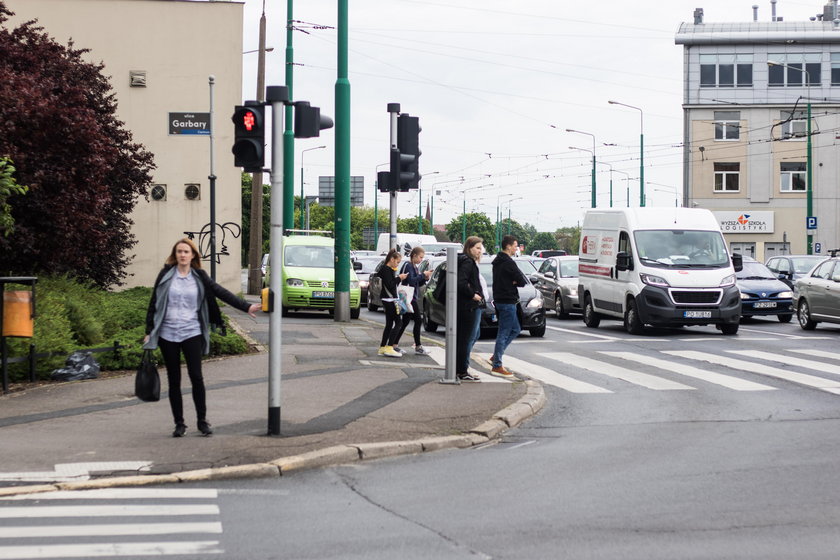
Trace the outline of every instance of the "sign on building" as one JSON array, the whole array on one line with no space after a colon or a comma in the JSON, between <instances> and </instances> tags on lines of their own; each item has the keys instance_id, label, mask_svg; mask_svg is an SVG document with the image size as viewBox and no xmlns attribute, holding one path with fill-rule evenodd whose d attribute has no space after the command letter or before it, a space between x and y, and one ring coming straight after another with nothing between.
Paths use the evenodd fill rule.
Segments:
<instances>
[{"instance_id":1,"label":"sign on building","mask_svg":"<svg viewBox=\"0 0 840 560\"><path fill-rule=\"evenodd\" d=\"M210 135L210 113L177 113L169 112L169 135Z\"/></svg>"},{"instance_id":2,"label":"sign on building","mask_svg":"<svg viewBox=\"0 0 840 560\"><path fill-rule=\"evenodd\" d=\"M752 233L760 233L762 234L774 232L774 212L768 211L742 212L732 211L712 211L719 222L721 230L725 234Z\"/></svg>"},{"instance_id":3,"label":"sign on building","mask_svg":"<svg viewBox=\"0 0 840 560\"><path fill-rule=\"evenodd\" d=\"M332 176L319 176L319 205L333 207L335 203L335 178ZM364 206L364 176L350 176L350 202L351 206L360 207Z\"/></svg>"}]
</instances>

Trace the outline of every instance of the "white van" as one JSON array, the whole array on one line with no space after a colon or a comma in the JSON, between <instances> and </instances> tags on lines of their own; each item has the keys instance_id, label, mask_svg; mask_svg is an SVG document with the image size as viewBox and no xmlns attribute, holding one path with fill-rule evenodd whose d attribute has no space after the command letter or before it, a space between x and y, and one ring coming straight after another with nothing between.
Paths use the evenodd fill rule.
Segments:
<instances>
[{"instance_id":1,"label":"white van","mask_svg":"<svg viewBox=\"0 0 840 560\"><path fill-rule=\"evenodd\" d=\"M407 256L412 248L418 246L423 246L427 243L438 243L436 238L432 235L405 233L397 233L396 244L403 253L404 256ZM390 242L390 233L380 233L377 243L376 253L384 255L391 249Z\"/></svg>"},{"instance_id":2,"label":"white van","mask_svg":"<svg viewBox=\"0 0 840 560\"><path fill-rule=\"evenodd\" d=\"M596 328L603 317L623 320L625 328L631 334L642 334L645 325L660 326L678 326L714 324L727 336L738 332L741 309L740 293L735 281L735 272L742 267L741 255L729 255L718 222L710 211L703 209L648 207L588 211L585 216L580 241L578 295L583 307L583 320L588 327Z\"/></svg>"}]
</instances>

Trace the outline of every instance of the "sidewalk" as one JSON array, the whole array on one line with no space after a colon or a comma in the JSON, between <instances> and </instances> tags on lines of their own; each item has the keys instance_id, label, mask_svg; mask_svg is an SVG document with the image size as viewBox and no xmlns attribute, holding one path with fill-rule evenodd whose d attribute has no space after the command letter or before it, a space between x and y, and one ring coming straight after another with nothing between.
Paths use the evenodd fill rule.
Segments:
<instances>
[{"instance_id":1,"label":"sidewalk","mask_svg":"<svg viewBox=\"0 0 840 560\"><path fill-rule=\"evenodd\" d=\"M545 403L541 387L533 382L510 382L483 374L483 383L444 385L437 382L443 375L444 349L436 346L429 357L410 353L398 359L376 356L382 327L366 321L337 323L325 315L292 316L283 319L283 350L281 392L281 437L267 437L268 359L267 351L233 358L213 359L204 363L209 419L216 433L208 438L198 433L188 386L183 397L188 431L185 438L171 438L173 427L163 371L161 402L144 404L133 397L133 376L50 385L0 397L0 438L3 442L4 457L0 474L0 495L53 489L135 484L230 477L278 475L298 469L450 447L467 447L484 442L535 413ZM224 311L259 345L268 341L268 315L259 314L256 319L226 307ZM472 362L481 371L488 371L487 363Z\"/></svg>"}]
</instances>

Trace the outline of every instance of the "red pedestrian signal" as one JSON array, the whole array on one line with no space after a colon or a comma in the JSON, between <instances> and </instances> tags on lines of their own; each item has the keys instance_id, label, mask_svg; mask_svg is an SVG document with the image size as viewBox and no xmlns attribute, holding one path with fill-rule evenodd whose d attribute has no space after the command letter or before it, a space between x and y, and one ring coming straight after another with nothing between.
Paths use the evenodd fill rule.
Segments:
<instances>
[{"instance_id":1,"label":"red pedestrian signal","mask_svg":"<svg viewBox=\"0 0 840 560\"><path fill-rule=\"evenodd\" d=\"M258 172L263 170L265 153L265 136L264 105L246 105L244 106L236 106L232 119L235 128L234 133L235 138L232 151L235 157L235 166L242 167L245 172Z\"/></svg>"}]
</instances>

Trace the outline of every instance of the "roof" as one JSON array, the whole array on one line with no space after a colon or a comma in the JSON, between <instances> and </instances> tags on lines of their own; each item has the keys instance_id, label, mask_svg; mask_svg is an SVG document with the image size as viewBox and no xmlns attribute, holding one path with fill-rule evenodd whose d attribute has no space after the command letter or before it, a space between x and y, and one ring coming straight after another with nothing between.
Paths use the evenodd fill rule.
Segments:
<instances>
[{"instance_id":1,"label":"roof","mask_svg":"<svg viewBox=\"0 0 840 560\"><path fill-rule=\"evenodd\" d=\"M836 26L831 22L820 21L752 22L718 23L709 23L695 24L686 22L681 23L675 38L675 43L684 45L741 44L757 44L770 42L793 43L840 43L840 26Z\"/></svg>"}]
</instances>

